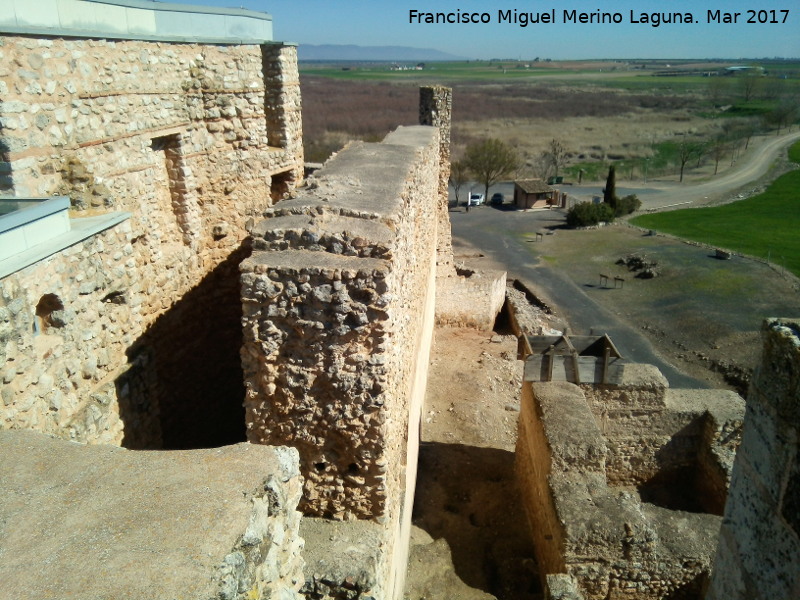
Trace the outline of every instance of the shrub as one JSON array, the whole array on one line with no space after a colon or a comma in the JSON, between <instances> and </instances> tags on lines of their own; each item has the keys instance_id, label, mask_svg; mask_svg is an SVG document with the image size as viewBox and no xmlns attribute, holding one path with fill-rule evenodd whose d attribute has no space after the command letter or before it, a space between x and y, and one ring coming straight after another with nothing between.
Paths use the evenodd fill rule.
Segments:
<instances>
[{"instance_id":1,"label":"shrub","mask_svg":"<svg viewBox=\"0 0 800 600\"><path fill-rule=\"evenodd\" d=\"M610 222L614 220L614 213L612 208L606 203L601 203L583 202L575 205L568 210L566 221L568 226L573 227L582 227L596 225L601 222Z\"/></svg>"},{"instance_id":2,"label":"shrub","mask_svg":"<svg viewBox=\"0 0 800 600\"><path fill-rule=\"evenodd\" d=\"M616 200L615 216L624 216L633 213L641 207L641 202L635 194L632 194Z\"/></svg>"}]
</instances>

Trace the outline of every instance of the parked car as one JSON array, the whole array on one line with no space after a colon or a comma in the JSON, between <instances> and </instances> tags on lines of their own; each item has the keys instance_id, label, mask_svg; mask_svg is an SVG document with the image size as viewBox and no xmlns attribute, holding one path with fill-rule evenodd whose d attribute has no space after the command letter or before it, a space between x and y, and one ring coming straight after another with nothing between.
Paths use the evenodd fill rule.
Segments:
<instances>
[{"instance_id":1,"label":"parked car","mask_svg":"<svg viewBox=\"0 0 800 600\"><path fill-rule=\"evenodd\" d=\"M497 192L492 195L490 202L493 205L501 205L505 202L504 194L502 193Z\"/></svg>"},{"instance_id":2,"label":"parked car","mask_svg":"<svg viewBox=\"0 0 800 600\"><path fill-rule=\"evenodd\" d=\"M485 203L485 198L484 194L478 193L471 193L467 201L469 206L479 206Z\"/></svg>"}]
</instances>

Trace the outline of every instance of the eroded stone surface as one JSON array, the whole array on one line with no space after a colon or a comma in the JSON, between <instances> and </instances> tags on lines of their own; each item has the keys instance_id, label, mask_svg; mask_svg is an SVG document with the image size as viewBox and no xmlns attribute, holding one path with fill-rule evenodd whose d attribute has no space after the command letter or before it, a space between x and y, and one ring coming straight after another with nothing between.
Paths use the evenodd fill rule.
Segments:
<instances>
[{"instance_id":1,"label":"eroded stone surface","mask_svg":"<svg viewBox=\"0 0 800 600\"><path fill-rule=\"evenodd\" d=\"M741 446L735 459L728 503L726 507L708 600L753 600L797 597L800 592L800 541L797 516L800 512L800 459L798 427L800 419L800 390L797 383L800 370L800 324L793 320L769 319L761 327L764 346L762 359L750 388Z\"/></svg>"},{"instance_id":2,"label":"eroded stone surface","mask_svg":"<svg viewBox=\"0 0 800 600\"><path fill-rule=\"evenodd\" d=\"M80 599L111 598L138 600L142 598L169 598L243 600L247 598L299 598L298 591L303 582L301 553L303 542L299 535L300 514L296 510L302 489L296 450L244 444L208 450L161 452L137 452L109 446L88 446L55 439L36 432L0 432L0 485L4 491L0 509L0 570L5 595L22 600L55 597Z\"/></svg>"}]
</instances>

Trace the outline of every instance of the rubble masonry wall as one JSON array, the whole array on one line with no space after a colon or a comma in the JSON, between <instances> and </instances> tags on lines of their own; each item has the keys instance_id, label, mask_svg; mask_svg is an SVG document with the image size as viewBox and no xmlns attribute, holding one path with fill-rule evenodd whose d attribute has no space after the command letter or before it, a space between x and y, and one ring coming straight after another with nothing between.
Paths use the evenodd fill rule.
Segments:
<instances>
[{"instance_id":1,"label":"rubble masonry wall","mask_svg":"<svg viewBox=\"0 0 800 600\"><path fill-rule=\"evenodd\" d=\"M653 600L665 598L696 598L706 581L721 519L715 515L674 511L641 501L636 493L610 485L605 474L610 466L612 440L606 440L582 388L567 382L532 383L525 381L523 387L520 426L516 454L517 476L545 587L548 575L563 573L575 578L584 597L591 600L626 598L640 600ZM642 391L643 399L655 401L656 391L651 384Z\"/></svg>"},{"instance_id":2,"label":"rubble masonry wall","mask_svg":"<svg viewBox=\"0 0 800 600\"><path fill-rule=\"evenodd\" d=\"M730 391L693 389L679 390L668 389L656 369L649 367L657 374L645 385L621 388L597 386L581 386L608 447L606 474L610 485L637 486L653 481L680 481L689 496L702 487L704 494L697 494L697 501L708 512L722 514L744 413L744 401L735 393Z\"/></svg>"},{"instance_id":3,"label":"rubble masonry wall","mask_svg":"<svg viewBox=\"0 0 800 600\"><path fill-rule=\"evenodd\" d=\"M434 317L440 143L436 127L402 127L378 144L353 143L328 161L296 198L284 201L265 212L266 219L253 229L254 254L242 264L242 294L245 338L241 356L245 372L248 439L252 442L298 447L305 483L303 512L336 519L375 519L385 524L398 550L386 560L395 573L379 579L387 582L387 598L401 594L416 472L419 425Z\"/></svg>"},{"instance_id":4,"label":"rubble masonry wall","mask_svg":"<svg viewBox=\"0 0 800 600\"><path fill-rule=\"evenodd\" d=\"M241 344L238 263L248 252L245 224L300 181L303 165L299 83L295 48L278 44L225 46L204 44L2 36L0 42L0 193L20 197L70 196L73 218L119 210L132 213L128 224L5 279L0 300L0 367L4 380L1 428L38 428L88 442L106 441L141 447L160 447L164 436L202 426L213 432L216 413L197 405L198 396L216 397L241 411L243 389L237 351ZM38 351L43 342L31 327L39 302L54 295L70 319L49 340L54 347ZM212 412L206 423L180 425L181 416ZM231 366L234 380L214 388ZM172 446L185 447L197 443L194 439L177 439ZM112 414L120 402L128 404L121 419ZM204 340L208 355L191 352ZM178 373L196 386L178 384ZM90 353L98 349L96 369L91 363ZM161 431L152 419L166 420Z\"/></svg>"}]
</instances>

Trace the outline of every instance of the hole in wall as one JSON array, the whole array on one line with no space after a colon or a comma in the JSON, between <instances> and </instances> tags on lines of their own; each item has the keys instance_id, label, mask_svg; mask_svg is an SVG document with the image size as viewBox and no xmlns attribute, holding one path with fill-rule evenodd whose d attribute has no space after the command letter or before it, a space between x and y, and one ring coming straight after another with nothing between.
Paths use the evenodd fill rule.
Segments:
<instances>
[{"instance_id":1,"label":"hole in wall","mask_svg":"<svg viewBox=\"0 0 800 600\"><path fill-rule=\"evenodd\" d=\"M285 199L295 180L294 174L290 171L286 171L280 173L274 174L271 179L270 194L273 203L279 202L281 200Z\"/></svg>"},{"instance_id":2,"label":"hole in wall","mask_svg":"<svg viewBox=\"0 0 800 600\"><path fill-rule=\"evenodd\" d=\"M244 243L166 311L128 348L128 370L115 381L120 401L120 418L125 424L123 447L141 449L184 449L217 447L245 441L244 380L239 353L242 345L241 308L238 265L250 254L249 244Z\"/></svg>"},{"instance_id":3,"label":"hole in wall","mask_svg":"<svg viewBox=\"0 0 800 600\"><path fill-rule=\"evenodd\" d=\"M35 312L37 318L35 328L42 333L46 333L48 329L55 328L61 328L66 324L63 316L64 305L60 298L55 294L46 294L42 296L37 304Z\"/></svg>"},{"instance_id":4,"label":"hole in wall","mask_svg":"<svg viewBox=\"0 0 800 600\"><path fill-rule=\"evenodd\" d=\"M493 332L499 335L511 335L514 333L511 326L510 311L508 300L506 298L500 311L496 317L493 327Z\"/></svg>"},{"instance_id":5,"label":"hole in wall","mask_svg":"<svg viewBox=\"0 0 800 600\"><path fill-rule=\"evenodd\" d=\"M108 294L102 298L102 302L106 303L121 304L126 304L127 302L124 292L120 291L115 291Z\"/></svg>"}]
</instances>

